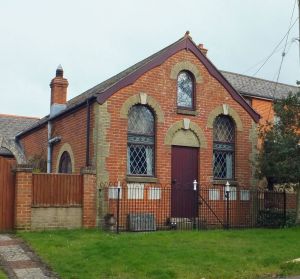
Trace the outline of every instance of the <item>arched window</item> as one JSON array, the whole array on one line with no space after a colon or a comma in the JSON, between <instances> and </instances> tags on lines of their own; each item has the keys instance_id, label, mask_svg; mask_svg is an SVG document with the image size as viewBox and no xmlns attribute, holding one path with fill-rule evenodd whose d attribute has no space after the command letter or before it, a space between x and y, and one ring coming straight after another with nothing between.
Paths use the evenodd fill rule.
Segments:
<instances>
[{"instance_id":1,"label":"arched window","mask_svg":"<svg viewBox=\"0 0 300 279\"><path fill-rule=\"evenodd\" d=\"M213 132L213 168L214 166L213 173L215 179L234 179L234 162L235 140L235 127L233 122L231 118L227 116L223 115L219 115L214 121Z\"/></svg>"},{"instance_id":2,"label":"arched window","mask_svg":"<svg viewBox=\"0 0 300 279\"><path fill-rule=\"evenodd\" d=\"M127 159L127 173L130 175L135 175L154 176L154 154L155 132L155 123L154 116L150 109L146 106L140 105L135 105L130 109L128 117L128 136Z\"/></svg>"},{"instance_id":3,"label":"arched window","mask_svg":"<svg viewBox=\"0 0 300 279\"><path fill-rule=\"evenodd\" d=\"M177 81L177 105L179 108L190 109L194 109L194 77L190 72L186 71L182 71L178 74Z\"/></svg>"},{"instance_id":4,"label":"arched window","mask_svg":"<svg viewBox=\"0 0 300 279\"><path fill-rule=\"evenodd\" d=\"M72 165L70 156L68 152L66 151L64 151L61 156L59 164L59 173L72 173Z\"/></svg>"}]
</instances>

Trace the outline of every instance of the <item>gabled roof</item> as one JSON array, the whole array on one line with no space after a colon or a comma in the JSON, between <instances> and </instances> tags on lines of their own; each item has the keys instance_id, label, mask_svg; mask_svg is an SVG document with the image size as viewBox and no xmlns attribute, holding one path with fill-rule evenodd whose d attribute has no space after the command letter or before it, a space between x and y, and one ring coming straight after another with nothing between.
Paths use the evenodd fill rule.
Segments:
<instances>
[{"instance_id":1,"label":"gabled roof","mask_svg":"<svg viewBox=\"0 0 300 279\"><path fill-rule=\"evenodd\" d=\"M10 140L14 139L16 135L22 131L26 130L38 121L38 118L31 117L27 117L14 115L0 114L0 138L4 137L5 138L9 140ZM2 147L0 147L0 155L11 155L10 151Z\"/></svg>"},{"instance_id":2,"label":"gabled roof","mask_svg":"<svg viewBox=\"0 0 300 279\"><path fill-rule=\"evenodd\" d=\"M59 113L53 117L51 117L48 115L40 119L40 120L27 130L19 134L18 133L18 137L30 131L35 129L44 124L48 121L59 117L66 113L70 112L78 107L83 105L90 99L96 99L99 93L104 91L108 89L115 84L122 80L130 74L144 65L150 61L155 57L173 45L182 40L181 38L180 40L167 47L156 53L137 63L121 72L114 76L91 88L79 95L73 98L66 103L66 108Z\"/></svg>"},{"instance_id":3,"label":"gabled roof","mask_svg":"<svg viewBox=\"0 0 300 279\"><path fill-rule=\"evenodd\" d=\"M102 104L112 95L119 90L133 83L142 75L148 71L160 65L170 57L176 53L180 51L185 49L191 51L201 62L206 68L211 75L218 80L229 93L249 114L254 120L254 121L258 122L260 117L258 113L254 111L251 107L237 91L233 87L221 73L212 63L200 50L197 46L192 40L191 37L186 34L185 36L178 41L164 49L148 58L140 65L134 69L131 70L124 78L120 79L109 87L103 90L99 90L96 94L97 94L97 101Z\"/></svg>"},{"instance_id":4,"label":"gabled roof","mask_svg":"<svg viewBox=\"0 0 300 279\"><path fill-rule=\"evenodd\" d=\"M51 120L59 117L66 113L70 112L78 107L83 105L90 99L97 99L100 104L105 102L105 100L120 89L131 84L146 71L162 64L167 59L178 51L185 49L192 51L199 59L213 76L223 84L223 85L236 101L242 105L248 113L252 116L255 121L258 121L259 115L247 104L243 98L229 82L223 75L211 62L206 56L202 54L197 45L193 42L189 36L185 36L174 43L159 51L145 59L137 63L116 75L110 78L88 90L68 101L65 109L53 117L52 118L48 115L41 119L27 130L18 134L18 137L37 128Z\"/></svg>"},{"instance_id":5,"label":"gabled roof","mask_svg":"<svg viewBox=\"0 0 300 279\"><path fill-rule=\"evenodd\" d=\"M299 87L267 80L259 78L256 78L240 74L238 74L226 71L220 71L225 77L238 92L244 96L256 97L259 98L272 100L273 98L280 99L286 97L289 92L294 93L299 92Z\"/></svg>"}]
</instances>

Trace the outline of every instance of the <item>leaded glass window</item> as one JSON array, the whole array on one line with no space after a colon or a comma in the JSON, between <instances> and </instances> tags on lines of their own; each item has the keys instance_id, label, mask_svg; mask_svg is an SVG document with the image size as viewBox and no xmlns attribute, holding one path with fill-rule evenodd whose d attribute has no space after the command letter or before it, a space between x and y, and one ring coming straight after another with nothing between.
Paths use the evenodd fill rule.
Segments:
<instances>
[{"instance_id":1,"label":"leaded glass window","mask_svg":"<svg viewBox=\"0 0 300 279\"><path fill-rule=\"evenodd\" d=\"M70 156L68 152L66 151L64 151L61 156L59 166L59 173L72 173L72 165Z\"/></svg>"},{"instance_id":2,"label":"leaded glass window","mask_svg":"<svg viewBox=\"0 0 300 279\"><path fill-rule=\"evenodd\" d=\"M154 144L155 122L153 114L149 108L145 106L141 105L136 105L131 108L129 113L128 120L128 133L127 162L127 173L130 175L137 175L154 176Z\"/></svg>"},{"instance_id":3,"label":"leaded glass window","mask_svg":"<svg viewBox=\"0 0 300 279\"><path fill-rule=\"evenodd\" d=\"M179 73L177 80L177 106L180 107L189 109L193 109L194 105L194 80L193 75L186 71L183 71Z\"/></svg>"},{"instance_id":4,"label":"leaded glass window","mask_svg":"<svg viewBox=\"0 0 300 279\"><path fill-rule=\"evenodd\" d=\"M219 115L214 121L213 136L213 164L214 168L213 171L215 179L234 179L234 161L235 139L235 129L234 124L231 118L227 116L223 115Z\"/></svg>"}]
</instances>

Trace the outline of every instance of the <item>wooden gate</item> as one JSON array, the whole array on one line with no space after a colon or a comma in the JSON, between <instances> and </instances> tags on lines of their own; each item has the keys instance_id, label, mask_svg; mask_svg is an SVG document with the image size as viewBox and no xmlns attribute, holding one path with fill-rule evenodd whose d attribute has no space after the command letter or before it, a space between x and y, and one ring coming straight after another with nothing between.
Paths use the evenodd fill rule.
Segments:
<instances>
[{"instance_id":1,"label":"wooden gate","mask_svg":"<svg viewBox=\"0 0 300 279\"><path fill-rule=\"evenodd\" d=\"M14 223L14 197L15 193L14 180L14 176L12 172L12 165L14 164L14 160L8 160L0 156L0 231L8 231L13 229Z\"/></svg>"}]
</instances>

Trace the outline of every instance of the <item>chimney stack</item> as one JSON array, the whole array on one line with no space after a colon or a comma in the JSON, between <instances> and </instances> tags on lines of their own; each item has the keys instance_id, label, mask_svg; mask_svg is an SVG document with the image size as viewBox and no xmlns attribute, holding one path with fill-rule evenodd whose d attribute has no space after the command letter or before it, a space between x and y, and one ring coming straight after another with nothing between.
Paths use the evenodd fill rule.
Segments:
<instances>
[{"instance_id":1,"label":"chimney stack","mask_svg":"<svg viewBox=\"0 0 300 279\"><path fill-rule=\"evenodd\" d=\"M204 45L203 44L199 44L198 47L202 53L206 56L207 56L208 49L204 48Z\"/></svg>"},{"instance_id":2,"label":"chimney stack","mask_svg":"<svg viewBox=\"0 0 300 279\"><path fill-rule=\"evenodd\" d=\"M63 77L63 69L61 65L59 65L56 70L56 74L55 78L53 78L50 84L51 90L51 101L50 112L50 116L53 116L57 114L61 111L66 108L67 96L67 92L68 84L69 86L68 80Z\"/></svg>"}]
</instances>

